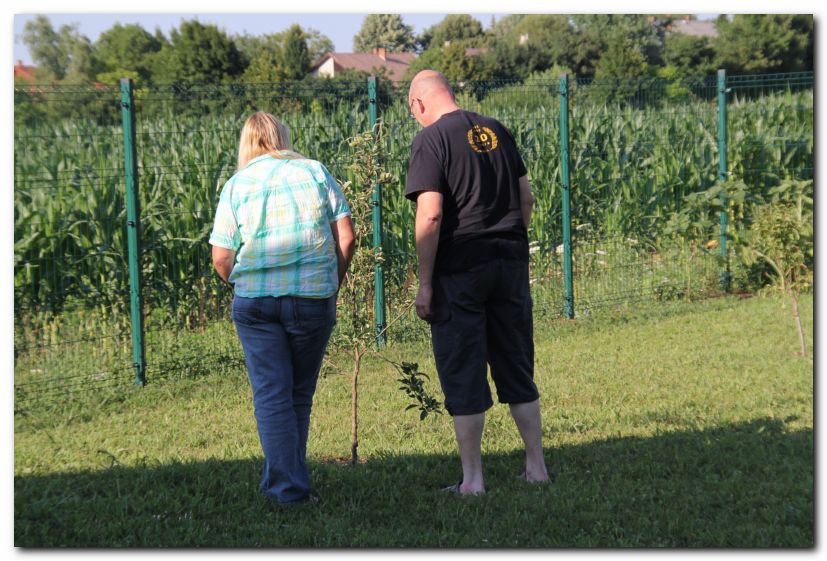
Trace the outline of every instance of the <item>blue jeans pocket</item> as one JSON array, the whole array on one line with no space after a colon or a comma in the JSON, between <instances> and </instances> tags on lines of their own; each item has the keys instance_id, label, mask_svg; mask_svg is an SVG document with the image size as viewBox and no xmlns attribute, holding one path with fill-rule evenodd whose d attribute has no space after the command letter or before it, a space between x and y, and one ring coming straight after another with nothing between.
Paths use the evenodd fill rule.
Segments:
<instances>
[{"instance_id":1,"label":"blue jeans pocket","mask_svg":"<svg viewBox=\"0 0 827 561\"><path fill-rule=\"evenodd\" d=\"M329 325L335 322L336 307L336 296L321 299L311 298L302 298L298 297L294 299L294 316L297 323L302 327L306 329L310 329L322 327Z\"/></svg>"},{"instance_id":2,"label":"blue jeans pocket","mask_svg":"<svg viewBox=\"0 0 827 561\"><path fill-rule=\"evenodd\" d=\"M239 296L235 296L232 303L232 318L235 322L247 325L254 325L263 322L262 303L260 298L247 298Z\"/></svg>"}]
</instances>

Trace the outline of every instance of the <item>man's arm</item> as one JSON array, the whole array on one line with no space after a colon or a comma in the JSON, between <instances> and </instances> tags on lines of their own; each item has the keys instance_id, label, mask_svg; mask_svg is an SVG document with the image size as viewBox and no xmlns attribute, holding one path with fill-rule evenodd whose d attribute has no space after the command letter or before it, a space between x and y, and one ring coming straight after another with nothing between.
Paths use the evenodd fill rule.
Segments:
<instances>
[{"instance_id":1,"label":"man's arm","mask_svg":"<svg viewBox=\"0 0 827 561\"><path fill-rule=\"evenodd\" d=\"M212 247L212 262L218 274L225 282L229 282L228 279L233 269L235 257L235 253L233 250L214 245Z\"/></svg>"},{"instance_id":2,"label":"man's arm","mask_svg":"<svg viewBox=\"0 0 827 561\"><path fill-rule=\"evenodd\" d=\"M332 232L334 238L338 264L338 273L339 287L343 283L345 276L355 252L355 236L352 221L350 215L338 220L330 223Z\"/></svg>"},{"instance_id":3,"label":"man's arm","mask_svg":"<svg viewBox=\"0 0 827 561\"><path fill-rule=\"evenodd\" d=\"M519 185L521 210L526 228L530 226L531 217L535 200L531 190L527 175L525 175L519 178Z\"/></svg>"},{"instance_id":4,"label":"man's arm","mask_svg":"<svg viewBox=\"0 0 827 561\"><path fill-rule=\"evenodd\" d=\"M418 196L416 201L415 238L418 258L419 278L419 289L415 303L418 316L427 321L431 319L433 311L431 306L433 293L432 282L442 216L442 207L443 197L441 193L430 191L423 191Z\"/></svg>"}]
</instances>

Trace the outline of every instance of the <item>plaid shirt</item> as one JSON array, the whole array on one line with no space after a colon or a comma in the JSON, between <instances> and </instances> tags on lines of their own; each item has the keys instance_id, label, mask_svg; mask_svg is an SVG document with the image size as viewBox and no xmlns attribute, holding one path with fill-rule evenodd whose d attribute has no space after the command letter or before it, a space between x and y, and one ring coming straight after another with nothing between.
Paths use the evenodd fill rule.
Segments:
<instances>
[{"instance_id":1,"label":"plaid shirt","mask_svg":"<svg viewBox=\"0 0 827 561\"><path fill-rule=\"evenodd\" d=\"M252 160L223 185L209 244L236 251L236 262L229 278L235 286L235 294L243 297L280 296L286 295L322 298L332 296L338 288L338 263L330 223L349 216L351 212L338 184L322 164L311 159L283 160L264 155Z\"/></svg>"}]
</instances>

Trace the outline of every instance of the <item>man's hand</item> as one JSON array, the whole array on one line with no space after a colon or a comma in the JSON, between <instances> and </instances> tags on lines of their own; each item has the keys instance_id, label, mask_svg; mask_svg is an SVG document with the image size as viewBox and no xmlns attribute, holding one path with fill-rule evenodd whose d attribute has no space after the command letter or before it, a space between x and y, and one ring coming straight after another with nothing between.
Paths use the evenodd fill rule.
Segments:
<instances>
[{"instance_id":1,"label":"man's hand","mask_svg":"<svg viewBox=\"0 0 827 561\"><path fill-rule=\"evenodd\" d=\"M418 292L415 300L416 314L422 319L430 323L433 317L432 303L433 291L431 285L424 285L420 284Z\"/></svg>"}]
</instances>

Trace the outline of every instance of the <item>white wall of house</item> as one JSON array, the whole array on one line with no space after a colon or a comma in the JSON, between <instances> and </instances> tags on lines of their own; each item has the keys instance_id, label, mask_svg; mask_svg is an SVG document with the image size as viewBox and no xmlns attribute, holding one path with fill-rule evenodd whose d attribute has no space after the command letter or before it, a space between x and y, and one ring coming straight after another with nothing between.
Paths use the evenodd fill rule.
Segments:
<instances>
[{"instance_id":1,"label":"white wall of house","mask_svg":"<svg viewBox=\"0 0 827 561\"><path fill-rule=\"evenodd\" d=\"M335 73L335 60L331 57L322 64L316 69L311 73L315 76L319 76L334 77Z\"/></svg>"}]
</instances>

